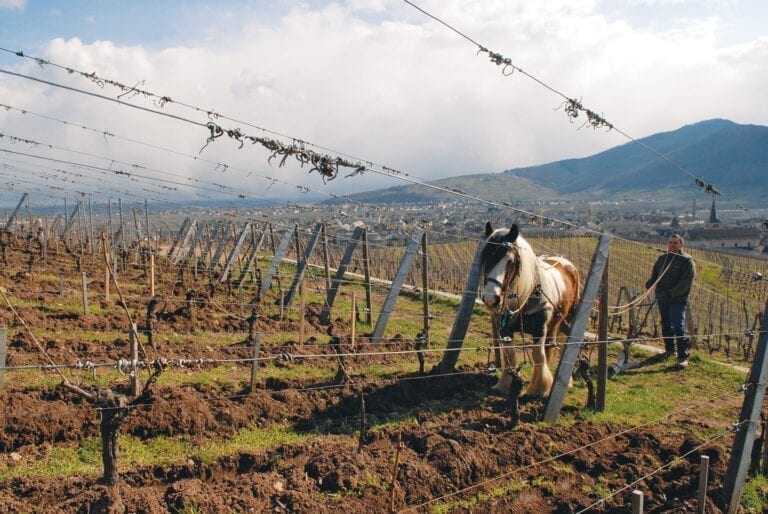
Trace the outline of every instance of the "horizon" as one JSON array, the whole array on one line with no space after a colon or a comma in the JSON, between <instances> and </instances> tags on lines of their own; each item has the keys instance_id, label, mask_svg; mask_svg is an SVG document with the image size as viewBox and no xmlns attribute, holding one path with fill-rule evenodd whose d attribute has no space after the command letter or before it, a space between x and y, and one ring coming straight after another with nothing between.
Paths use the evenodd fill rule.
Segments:
<instances>
[{"instance_id":1,"label":"horizon","mask_svg":"<svg viewBox=\"0 0 768 514\"><path fill-rule=\"evenodd\" d=\"M59 160L42 162L36 157L3 154L2 171L6 185L29 182L59 197L58 186L73 196L79 189L102 198L129 192L184 201L223 193L237 202L239 193L255 200L327 198L399 185L405 177L429 181L470 174L489 173L590 156L628 142L617 130L589 130L582 116L569 119L564 100L523 74L530 73L634 137L642 138L708 119L722 118L741 124L767 125L768 114L752 105L768 84L768 29L756 21L768 10L766 3L746 2L637 0L626 6L595 0L564 4L557 0L538 3L420 2L421 6L510 59L516 69L508 78L465 40L398 0L369 0L293 2L133 2L122 6L89 1L73 2L0 0L0 22L5 40L0 42L1 69L119 99L122 106L12 75L0 74L4 109L0 109L0 147ZM261 146L238 149L238 142L222 137L207 146L204 124L212 118L226 128L290 142L306 141L320 152L382 167L358 175L342 169L333 181L290 159L281 168ZM167 103L98 84L43 63L13 55L14 50L173 99ZM190 119L198 127L125 107L126 103ZM116 174L112 166L145 170L139 184ZM180 107L180 102L240 119L241 123ZM14 203L9 195L0 193L0 201ZM11 142L9 136L36 143ZM154 179L166 174L166 184Z\"/></svg>"}]
</instances>

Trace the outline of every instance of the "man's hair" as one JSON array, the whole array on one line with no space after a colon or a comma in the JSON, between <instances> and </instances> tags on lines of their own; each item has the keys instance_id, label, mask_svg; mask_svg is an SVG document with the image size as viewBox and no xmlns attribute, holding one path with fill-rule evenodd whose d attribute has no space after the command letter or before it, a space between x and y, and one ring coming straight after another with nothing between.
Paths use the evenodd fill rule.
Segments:
<instances>
[{"instance_id":1,"label":"man's hair","mask_svg":"<svg viewBox=\"0 0 768 514\"><path fill-rule=\"evenodd\" d=\"M677 233L673 233L673 234L669 236L669 239L675 239L679 240L681 244L684 244L684 239L681 235Z\"/></svg>"}]
</instances>

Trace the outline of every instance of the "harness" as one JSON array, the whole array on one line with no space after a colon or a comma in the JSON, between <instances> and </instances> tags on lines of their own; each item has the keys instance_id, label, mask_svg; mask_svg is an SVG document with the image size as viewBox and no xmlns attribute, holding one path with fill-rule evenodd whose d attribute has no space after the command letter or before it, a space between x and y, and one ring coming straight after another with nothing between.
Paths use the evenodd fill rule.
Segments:
<instances>
[{"instance_id":1,"label":"harness","mask_svg":"<svg viewBox=\"0 0 768 514\"><path fill-rule=\"evenodd\" d=\"M518 278L520 270L519 268L520 256L517 247L510 244L511 249L514 255L507 261L504 275L501 282L494 278L486 278L486 283L489 282L496 284L500 289L500 302L497 312L501 313L499 324L499 335L510 322L521 316L528 302L533 294L533 292L526 297L524 301L519 302L517 310L513 311L507 307L507 302L509 298L516 298L516 293L508 294L509 286ZM540 289L538 283L536 289Z\"/></svg>"},{"instance_id":2,"label":"harness","mask_svg":"<svg viewBox=\"0 0 768 514\"><path fill-rule=\"evenodd\" d=\"M504 305L499 325L499 334L510 324L519 318L521 321L521 333L524 333L522 320L524 315L529 315L543 310L544 306L542 299L543 293L539 283L534 289L523 304L521 304L519 308L514 311Z\"/></svg>"},{"instance_id":3,"label":"harness","mask_svg":"<svg viewBox=\"0 0 768 514\"><path fill-rule=\"evenodd\" d=\"M502 281L492 278L486 278L486 283L490 282L500 286L500 303L497 311L501 313L499 324L499 335L509 325L520 318L520 332L524 334L523 316L537 313L544 309L546 300L552 305L555 315L561 317L564 324L570 326L555 302L550 299L544 292L541 285L541 280L537 281L536 285L524 300L518 304L518 308L514 310L507 307L508 298L516 298L516 293L508 294L509 286L519 277L519 267L520 257L516 246L510 245L515 257L508 260Z\"/></svg>"},{"instance_id":4,"label":"harness","mask_svg":"<svg viewBox=\"0 0 768 514\"><path fill-rule=\"evenodd\" d=\"M547 302L552 305L553 315L557 317L570 328L570 326L558 305L545 293L542 286L541 267L536 265L536 284L524 299L517 298L517 293L509 293L510 286L520 277L520 257L518 249L514 244L506 243L511 249L512 254L507 262L505 272L501 281L494 278L486 278L485 283L491 282L500 288L500 302L492 318L494 323L498 322L496 336L501 338L504 331L519 320L521 336L525 337L524 316L538 313L544 310ZM507 304L510 298L518 299L517 309L510 309ZM508 356L505 350L502 358L507 362ZM505 366L509 366L509 361Z\"/></svg>"}]
</instances>

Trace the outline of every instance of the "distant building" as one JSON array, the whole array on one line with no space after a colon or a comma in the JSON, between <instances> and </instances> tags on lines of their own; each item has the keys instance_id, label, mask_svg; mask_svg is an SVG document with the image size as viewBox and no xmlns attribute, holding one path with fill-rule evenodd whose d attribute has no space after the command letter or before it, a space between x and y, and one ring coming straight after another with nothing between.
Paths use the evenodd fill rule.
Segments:
<instances>
[{"instance_id":1,"label":"distant building","mask_svg":"<svg viewBox=\"0 0 768 514\"><path fill-rule=\"evenodd\" d=\"M704 227L686 230L685 234L686 242L692 245L700 248L717 249L727 249L752 252L756 250L761 236L760 231L755 227L719 227L715 228Z\"/></svg>"},{"instance_id":2,"label":"distant building","mask_svg":"<svg viewBox=\"0 0 768 514\"><path fill-rule=\"evenodd\" d=\"M717 215L715 200L715 195L712 195L712 203L709 218L706 225L711 228L715 228L719 227L721 223Z\"/></svg>"},{"instance_id":3,"label":"distant building","mask_svg":"<svg viewBox=\"0 0 768 514\"><path fill-rule=\"evenodd\" d=\"M764 251L760 247L763 235L757 226L733 225L723 224L718 217L714 194L708 220L702 225L687 228L684 232L685 241L695 247L706 249L734 251L748 253Z\"/></svg>"}]
</instances>

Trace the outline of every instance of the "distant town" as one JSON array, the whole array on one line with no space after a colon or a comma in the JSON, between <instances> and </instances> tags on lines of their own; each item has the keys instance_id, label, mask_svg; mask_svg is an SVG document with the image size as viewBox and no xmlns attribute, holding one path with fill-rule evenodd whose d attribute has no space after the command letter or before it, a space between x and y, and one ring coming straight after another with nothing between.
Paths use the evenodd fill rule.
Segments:
<instances>
[{"instance_id":1,"label":"distant town","mask_svg":"<svg viewBox=\"0 0 768 514\"><path fill-rule=\"evenodd\" d=\"M333 205L286 202L276 207L233 208L227 209L210 207L191 210L167 210L163 212L165 221L177 218L179 225L186 215L200 218L224 216L240 219L267 220L277 224L306 226L315 221L324 221L331 229L330 233L349 231L360 225L367 227L369 241L399 246L415 226L420 225L430 230L432 242L447 242L462 238L477 238L483 233L485 222L490 221L495 227L516 223L528 233L543 235L563 232L584 234L606 232L637 241L663 242L670 233L681 233L690 247L768 258L768 208L761 209L734 207L720 208L716 196L702 202L693 201L678 208L628 201L576 201L557 200L537 202L511 207L482 204L469 200L460 200L430 203L372 204L338 203ZM176 214L175 218L168 218L167 214Z\"/></svg>"}]
</instances>

